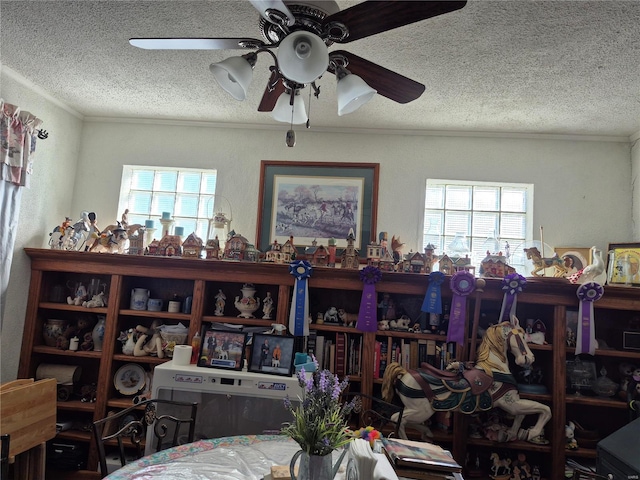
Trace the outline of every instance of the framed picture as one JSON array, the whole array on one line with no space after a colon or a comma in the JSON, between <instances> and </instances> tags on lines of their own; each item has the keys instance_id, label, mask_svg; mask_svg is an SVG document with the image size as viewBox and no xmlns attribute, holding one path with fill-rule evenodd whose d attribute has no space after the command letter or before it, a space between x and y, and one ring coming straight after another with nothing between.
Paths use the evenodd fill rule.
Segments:
<instances>
[{"instance_id":1,"label":"framed picture","mask_svg":"<svg viewBox=\"0 0 640 480\"><path fill-rule=\"evenodd\" d=\"M616 244L609 244L609 251L610 252L607 274L609 284L619 284L640 286L640 243L618 243Z\"/></svg>"},{"instance_id":2,"label":"framed picture","mask_svg":"<svg viewBox=\"0 0 640 480\"><path fill-rule=\"evenodd\" d=\"M200 353L197 366L206 367L220 368L232 370L240 370L243 368L245 347L248 333L244 332L211 329L203 327Z\"/></svg>"},{"instance_id":3,"label":"framed picture","mask_svg":"<svg viewBox=\"0 0 640 480\"><path fill-rule=\"evenodd\" d=\"M554 250L557 255L564 260L564 265L568 271L565 276L569 276L581 270L592 263L591 250L589 247L556 247Z\"/></svg>"},{"instance_id":4,"label":"framed picture","mask_svg":"<svg viewBox=\"0 0 640 480\"><path fill-rule=\"evenodd\" d=\"M252 343L251 358L248 370L254 372L291 376L293 372L294 354L294 346L295 338L286 336L254 333Z\"/></svg>"},{"instance_id":5,"label":"framed picture","mask_svg":"<svg viewBox=\"0 0 640 480\"><path fill-rule=\"evenodd\" d=\"M256 244L263 253L276 241L283 245L291 236L296 247L312 246L313 242L326 247L329 239L334 238L339 249L347 246L346 238L352 228L355 235L355 247L361 250L376 238L376 224L378 195L379 163L307 162L269 161L262 160L261 167Z\"/></svg>"}]
</instances>

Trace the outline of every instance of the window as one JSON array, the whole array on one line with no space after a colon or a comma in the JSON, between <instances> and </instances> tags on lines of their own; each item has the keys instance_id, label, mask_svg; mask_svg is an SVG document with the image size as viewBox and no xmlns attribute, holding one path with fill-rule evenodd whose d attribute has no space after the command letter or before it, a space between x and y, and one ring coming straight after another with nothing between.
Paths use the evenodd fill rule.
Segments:
<instances>
[{"instance_id":1,"label":"window","mask_svg":"<svg viewBox=\"0 0 640 480\"><path fill-rule=\"evenodd\" d=\"M499 250L505 255L509 254L508 263L520 272L524 267L524 255L516 255L517 248L532 238L532 225L533 185L480 182L464 182L428 179L426 187L423 247L430 243L436 248L435 255L451 254L452 244L457 234L463 235L473 264L478 272L481 260L485 258L487 249L496 254ZM505 248L509 243L509 253Z\"/></svg>"},{"instance_id":2,"label":"window","mask_svg":"<svg viewBox=\"0 0 640 480\"><path fill-rule=\"evenodd\" d=\"M217 176L216 170L205 170L180 168L148 167L124 165L123 170L119 206L119 212L129 209L128 219L130 224L140 223L144 225L146 219L154 220L154 228L161 229L159 219L163 212L169 212L175 221L174 225L183 227L185 236L195 232L201 239L206 240L208 233L208 220L212 215L213 210Z\"/></svg>"}]
</instances>

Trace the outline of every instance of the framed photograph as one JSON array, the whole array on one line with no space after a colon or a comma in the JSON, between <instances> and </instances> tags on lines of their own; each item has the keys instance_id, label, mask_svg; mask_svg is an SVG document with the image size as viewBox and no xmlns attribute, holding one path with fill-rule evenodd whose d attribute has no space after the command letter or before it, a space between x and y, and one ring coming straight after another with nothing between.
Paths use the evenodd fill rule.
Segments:
<instances>
[{"instance_id":1,"label":"framed photograph","mask_svg":"<svg viewBox=\"0 0 640 480\"><path fill-rule=\"evenodd\" d=\"M250 362L248 370L254 372L291 376L293 372L294 354L294 346L295 338L286 336L254 333L253 336Z\"/></svg>"},{"instance_id":2,"label":"framed photograph","mask_svg":"<svg viewBox=\"0 0 640 480\"><path fill-rule=\"evenodd\" d=\"M346 238L352 228L355 235L355 247L361 251L376 238L376 224L378 195L379 163L304 162L268 161L262 160L261 167L256 243L258 249L264 252L276 241L282 245L293 236L293 243L302 250L314 243L327 247L329 239L334 238L339 249L347 246Z\"/></svg>"},{"instance_id":3,"label":"framed photograph","mask_svg":"<svg viewBox=\"0 0 640 480\"><path fill-rule=\"evenodd\" d=\"M609 244L609 252L612 252L609 257L608 271L608 284L618 284L640 286L640 243L617 243L615 244Z\"/></svg>"},{"instance_id":4,"label":"framed photograph","mask_svg":"<svg viewBox=\"0 0 640 480\"><path fill-rule=\"evenodd\" d=\"M592 263L591 250L589 247L558 247L553 249L557 255L564 260L564 265L568 271L566 275L567 277L581 270Z\"/></svg>"},{"instance_id":5,"label":"framed photograph","mask_svg":"<svg viewBox=\"0 0 640 480\"><path fill-rule=\"evenodd\" d=\"M243 367L245 347L247 339L247 332L243 332L211 329L203 327L200 353L197 366L206 367L220 368L232 370L241 370Z\"/></svg>"}]
</instances>

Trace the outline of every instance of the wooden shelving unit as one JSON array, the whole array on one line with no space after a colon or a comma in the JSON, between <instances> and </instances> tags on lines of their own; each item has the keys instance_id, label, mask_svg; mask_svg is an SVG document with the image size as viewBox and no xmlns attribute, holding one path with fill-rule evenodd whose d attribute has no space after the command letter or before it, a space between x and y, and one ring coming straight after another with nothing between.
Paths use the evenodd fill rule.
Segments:
<instances>
[{"instance_id":1,"label":"wooden shelving unit","mask_svg":"<svg viewBox=\"0 0 640 480\"><path fill-rule=\"evenodd\" d=\"M134 357L122 354L119 333L138 324L149 325L156 317L166 323L189 325L188 343L203 326L213 322L233 323L270 328L272 323L287 324L294 278L289 274L288 265L283 265L70 252L39 249L25 249L32 262L32 270L19 371L19 378L33 377L40 363L59 363L83 366L83 382L97 384L96 403L87 403L76 400L58 403L58 414L72 413L86 425L105 416L109 410L131 406L131 397L119 395L113 384L114 373L125 363L139 363L146 371L167 360L154 357ZM626 423L626 403L621 399L577 396L567 393L566 361L573 358L575 350L566 346L566 315L568 310L577 309L576 286L560 279L530 279L525 289L518 297L518 315L523 324L525 318L540 318L547 326L547 345L530 345L544 371L549 394L521 396L550 405L553 417L544 431L550 445L536 445L525 442L498 444L485 439L469 438L466 431L466 419L455 413L452 433L437 432L436 439L450 447L459 463L464 464L466 454L472 450L489 451L493 449L523 451L543 458L544 478L560 478L567 457L595 459L595 448L581 448L570 452L565 450L564 425L568 420L577 418L591 424L605 437ZM596 333L607 337L608 350L598 350L594 358L597 365L606 364L610 375L616 380L616 372L608 369L621 362L640 363L640 352L623 350L616 336L635 317L640 317L640 289L605 286L605 296L595 304ZM106 329L102 352L65 351L44 345L42 331L46 318L64 318L71 320L86 314L106 315ZM333 305L357 313L363 285L356 270L315 268L309 282L311 317ZM367 394L379 393L381 380L373 378L375 340L430 339L445 340L445 336L393 331L361 332L349 327L313 324L312 328L319 334L330 336L339 333L362 337L361 370L350 377L355 389ZM71 281L86 281L97 276L108 285L108 307L92 309L51 302L48 296L53 286ZM152 290L152 297L168 300L173 293L193 296L191 314L130 310L129 305L131 288L147 288ZM244 283L253 283L262 299L268 290L274 298L275 316L270 320L237 318L233 300ZM428 285L428 278L423 275L385 272L376 287L377 292L421 302ZM70 473L68 478L96 478L97 457L90 432L71 430L59 433L58 439L88 443L87 471ZM482 311L490 315L500 308L503 294L500 279L488 279L482 298ZM223 288L228 297L224 317L214 316L215 292ZM444 281L442 294L445 302L450 300L449 281ZM467 310L469 317L474 310L474 298L472 294ZM55 478L66 478L60 471Z\"/></svg>"}]
</instances>

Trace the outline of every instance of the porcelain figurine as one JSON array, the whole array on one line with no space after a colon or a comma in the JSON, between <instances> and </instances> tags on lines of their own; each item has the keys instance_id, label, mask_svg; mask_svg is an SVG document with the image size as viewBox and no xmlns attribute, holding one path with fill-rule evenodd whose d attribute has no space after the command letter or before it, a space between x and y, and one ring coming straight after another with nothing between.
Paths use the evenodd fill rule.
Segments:
<instances>
[{"instance_id":1,"label":"porcelain figurine","mask_svg":"<svg viewBox=\"0 0 640 480\"><path fill-rule=\"evenodd\" d=\"M224 316L224 311L226 300L226 296L223 292L222 289L219 289L218 292L215 297L216 302L215 303L215 310L214 315L217 316Z\"/></svg>"},{"instance_id":2,"label":"porcelain figurine","mask_svg":"<svg viewBox=\"0 0 640 480\"><path fill-rule=\"evenodd\" d=\"M263 300L263 319L272 319L273 307L273 299L271 295L271 292L267 292L266 296Z\"/></svg>"}]
</instances>

